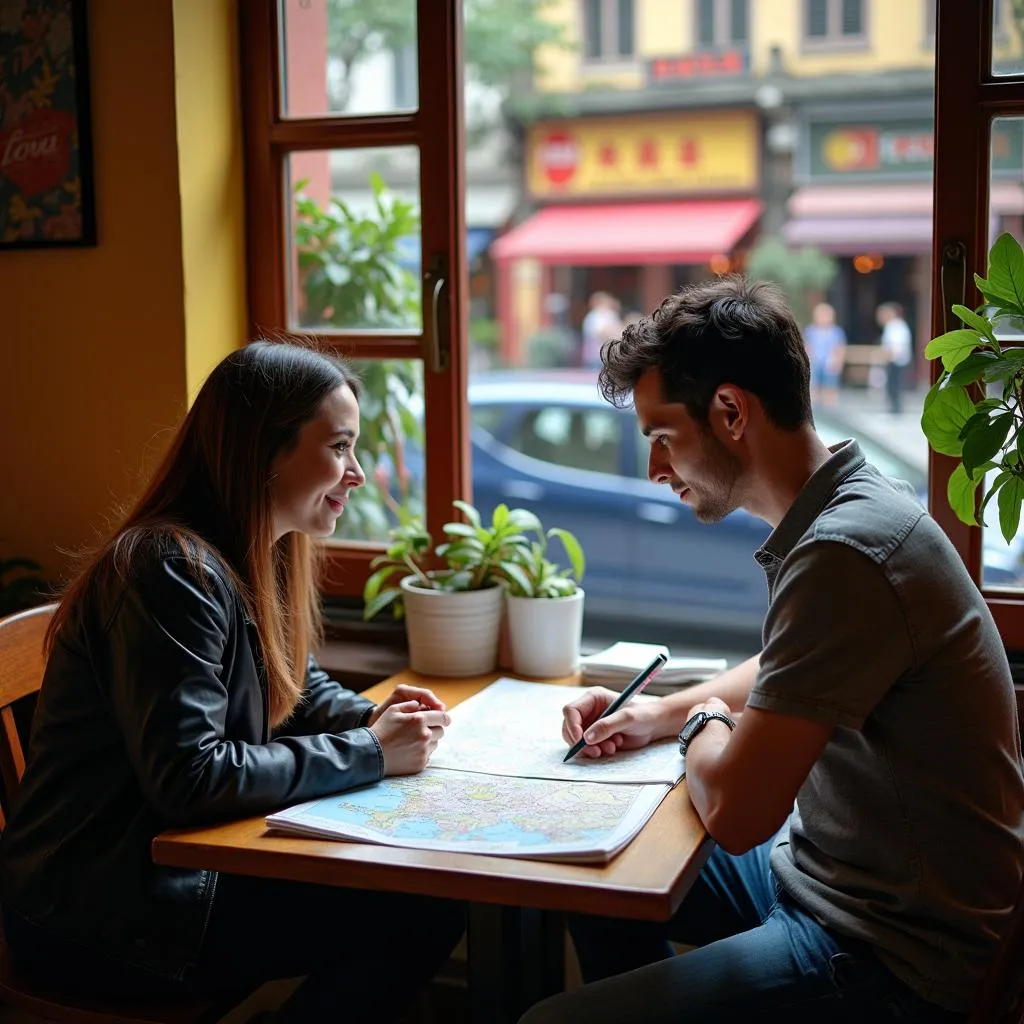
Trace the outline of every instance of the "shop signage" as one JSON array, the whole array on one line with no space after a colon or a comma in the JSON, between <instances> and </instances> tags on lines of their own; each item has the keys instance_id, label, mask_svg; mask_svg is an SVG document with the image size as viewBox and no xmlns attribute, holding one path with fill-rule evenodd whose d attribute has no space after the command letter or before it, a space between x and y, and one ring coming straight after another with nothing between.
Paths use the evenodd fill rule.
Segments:
<instances>
[{"instance_id":1,"label":"shop signage","mask_svg":"<svg viewBox=\"0 0 1024 1024\"><path fill-rule=\"evenodd\" d=\"M934 153L933 123L929 118L877 123L837 122L818 122L809 124L807 136L809 140L809 177L813 180L857 180L873 178L927 178L931 177ZM992 167L995 172L1020 172L1024 166L1024 134L1020 120L1004 120L994 124L992 136Z\"/></svg>"},{"instance_id":2,"label":"shop signage","mask_svg":"<svg viewBox=\"0 0 1024 1024\"><path fill-rule=\"evenodd\" d=\"M681 56L660 57L647 60L646 67L648 84L653 85L698 79L726 77L744 74L749 71L749 50L745 47L735 47L730 49L698 52Z\"/></svg>"},{"instance_id":3,"label":"shop signage","mask_svg":"<svg viewBox=\"0 0 1024 1024\"><path fill-rule=\"evenodd\" d=\"M758 133L754 112L733 110L685 115L652 115L644 117L598 118L569 122L539 123L531 128L527 143L528 183L531 194L540 198L656 195L756 191L759 180Z\"/></svg>"}]
</instances>

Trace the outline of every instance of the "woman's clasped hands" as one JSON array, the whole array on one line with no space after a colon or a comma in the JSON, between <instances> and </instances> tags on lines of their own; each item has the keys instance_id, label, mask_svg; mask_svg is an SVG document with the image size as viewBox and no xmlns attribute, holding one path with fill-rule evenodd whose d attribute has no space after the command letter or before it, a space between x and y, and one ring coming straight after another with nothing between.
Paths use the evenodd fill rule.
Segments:
<instances>
[{"instance_id":1,"label":"woman's clasped hands","mask_svg":"<svg viewBox=\"0 0 1024 1024\"><path fill-rule=\"evenodd\" d=\"M428 689L400 683L385 700L373 709L367 724L379 741L383 755L385 776L416 774L425 767L450 721L445 704Z\"/></svg>"}]
</instances>

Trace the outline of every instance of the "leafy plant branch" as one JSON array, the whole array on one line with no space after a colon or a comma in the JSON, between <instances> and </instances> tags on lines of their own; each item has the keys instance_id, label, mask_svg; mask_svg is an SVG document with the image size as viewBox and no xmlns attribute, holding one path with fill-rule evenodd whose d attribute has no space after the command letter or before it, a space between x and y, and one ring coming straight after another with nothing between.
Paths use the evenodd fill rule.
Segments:
<instances>
[{"instance_id":1,"label":"leafy plant branch","mask_svg":"<svg viewBox=\"0 0 1024 1024\"><path fill-rule=\"evenodd\" d=\"M951 310L965 325L933 339L924 352L929 359L942 359L943 372L925 398L921 424L929 443L938 452L961 459L951 476L947 490L948 503L960 520L970 525L984 525L984 512L990 501L996 498L1001 532L1008 543L1017 534L1024 500L1024 348L1011 344L1018 338L1024 342L1020 327L1024 319L1024 251L1011 234L1003 233L990 250L987 279L975 274L975 282L985 301L976 311L956 303ZM984 481L986 486L979 506L978 491Z\"/></svg>"}]
</instances>

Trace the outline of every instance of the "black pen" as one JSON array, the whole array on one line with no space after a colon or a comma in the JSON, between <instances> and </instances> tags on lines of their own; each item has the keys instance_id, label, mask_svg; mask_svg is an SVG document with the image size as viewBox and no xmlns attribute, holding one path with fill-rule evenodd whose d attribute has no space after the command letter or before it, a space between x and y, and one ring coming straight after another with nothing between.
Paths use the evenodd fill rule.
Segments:
<instances>
[{"instance_id":1,"label":"black pen","mask_svg":"<svg viewBox=\"0 0 1024 1024\"><path fill-rule=\"evenodd\" d=\"M642 691L668 660L666 654L659 652L655 657L623 690L620 694L594 722L598 721L614 713L627 703L633 696ZM564 758L563 763L567 762L587 745L585 739L581 738L577 743L572 746ZM586 728L591 728L594 723Z\"/></svg>"}]
</instances>

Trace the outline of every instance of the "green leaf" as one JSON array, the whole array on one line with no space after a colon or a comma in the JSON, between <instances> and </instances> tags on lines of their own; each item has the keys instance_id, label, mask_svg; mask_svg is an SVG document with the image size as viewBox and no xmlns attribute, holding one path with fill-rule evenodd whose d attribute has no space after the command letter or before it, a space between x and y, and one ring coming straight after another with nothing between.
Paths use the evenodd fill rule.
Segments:
<instances>
[{"instance_id":1,"label":"green leaf","mask_svg":"<svg viewBox=\"0 0 1024 1024\"><path fill-rule=\"evenodd\" d=\"M983 382L990 383L1011 376L1020 369L1019 364L1016 360L1012 360L1005 358L997 358L996 361L985 368L982 378Z\"/></svg>"},{"instance_id":2,"label":"green leaf","mask_svg":"<svg viewBox=\"0 0 1024 1024\"><path fill-rule=\"evenodd\" d=\"M585 559L582 548L575 536L567 530L560 528L553 528L548 531L548 537L558 537L561 541L569 558L574 576L578 581L582 581L585 570Z\"/></svg>"},{"instance_id":3,"label":"green leaf","mask_svg":"<svg viewBox=\"0 0 1024 1024\"><path fill-rule=\"evenodd\" d=\"M474 528L479 529L481 524L479 512L471 505L464 501L456 499L453 504L456 508L463 513L467 520Z\"/></svg>"},{"instance_id":4,"label":"green leaf","mask_svg":"<svg viewBox=\"0 0 1024 1024\"><path fill-rule=\"evenodd\" d=\"M971 526L978 525L975 517L976 493L981 477L974 479L968 476L963 463L960 463L950 476L947 487L947 496L950 507L961 521Z\"/></svg>"},{"instance_id":5,"label":"green leaf","mask_svg":"<svg viewBox=\"0 0 1024 1024\"><path fill-rule=\"evenodd\" d=\"M964 329L958 329L946 333L929 342L925 350L925 356L930 360L941 356L944 369L951 372L976 349L985 343L976 331Z\"/></svg>"},{"instance_id":6,"label":"green leaf","mask_svg":"<svg viewBox=\"0 0 1024 1024\"><path fill-rule=\"evenodd\" d=\"M363 615L363 619L367 621L373 618L385 608L394 603L401 595L401 591L397 589L390 589L377 595L375 599L367 604L364 609Z\"/></svg>"},{"instance_id":7,"label":"green leaf","mask_svg":"<svg viewBox=\"0 0 1024 1024\"><path fill-rule=\"evenodd\" d=\"M952 311L965 325L982 334L991 341L995 341L995 335L991 324L985 317L960 304L953 304Z\"/></svg>"},{"instance_id":8,"label":"green leaf","mask_svg":"<svg viewBox=\"0 0 1024 1024\"><path fill-rule=\"evenodd\" d=\"M1000 528L1004 538L1009 543L1016 535L1020 520L1021 506L1024 501L1024 480L1014 474L1001 488L998 495L998 501Z\"/></svg>"},{"instance_id":9,"label":"green leaf","mask_svg":"<svg viewBox=\"0 0 1024 1024\"><path fill-rule=\"evenodd\" d=\"M921 421L922 429L933 449L943 454L960 456L963 444L959 435L961 429L975 411L974 404L963 387L955 386L939 389L933 386L926 399Z\"/></svg>"},{"instance_id":10,"label":"green leaf","mask_svg":"<svg viewBox=\"0 0 1024 1024\"><path fill-rule=\"evenodd\" d=\"M506 561L501 563L501 571L514 585L512 589L516 596L523 596L528 597L533 596L533 587L529 577L522 567L513 562Z\"/></svg>"},{"instance_id":11,"label":"green leaf","mask_svg":"<svg viewBox=\"0 0 1024 1024\"><path fill-rule=\"evenodd\" d=\"M403 565L389 565L375 572L367 579L363 592L363 600L367 603L373 601L377 596L383 583L396 573L400 571L407 572L407 568Z\"/></svg>"},{"instance_id":12,"label":"green leaf","mask_svg":"<svg viewBox=\"0 0 1024 1024\"><path fill-rule=\"evenodd\" d=\"M984 497L976 517L982 526L986 525L984 518L985 510L990 500L1013 475L1007 471L1002 471L997 476L994 482Z\"/></svg>"},{"instance_id":13,"label":"green leaf","mask_svg":"<svg viewBox=\"0 0 1024 1024\"><path fill-rule=\"evenodd\" d=\"M993 352L986 350L972 353L957 366L955 370L946 376L944 386L962 386L973 382L989 366L998 361L998 357Z\"/></svg>"},{"instance_id":14,"label":"green leaf","mask_svg":"<svg viewBox=\"0 0 1024 1024\"><path fill-rule=\"evenodd\" d=\"M962 455L962 464L967 476L973 480L977 469L990 460L1001 450L1014 421L1013 413L1005 413L992 419L986 424L980 426L967 434L963 440Z\"/></svg>"},{"instance_id":15,"label":"green leaf","mask_svg":"<svg viewBox=\"0 0 1024 1024\"><path fill-rule=\"evenodd\" d=\"M463 523L452 522L444 525L443 530L448 536L458 536L475 538L476 532L473 527Z\"/></svg>"},{"instance_id":16,"label":"green leaf","mask_svg":"<svg viewBox=\"0 0 1024 1024\"><path fill-rule=\"evenodd\" d=\"M1018 241L1009 232L1005 232L998 237L990 250L988 272L988 281L976 278L979 288L985 296L1017 311L1024 312L1024 254Z\"/></svg>"}]
</instances>

